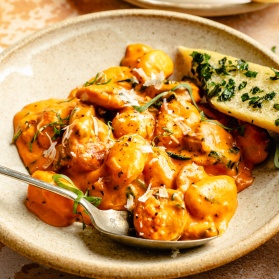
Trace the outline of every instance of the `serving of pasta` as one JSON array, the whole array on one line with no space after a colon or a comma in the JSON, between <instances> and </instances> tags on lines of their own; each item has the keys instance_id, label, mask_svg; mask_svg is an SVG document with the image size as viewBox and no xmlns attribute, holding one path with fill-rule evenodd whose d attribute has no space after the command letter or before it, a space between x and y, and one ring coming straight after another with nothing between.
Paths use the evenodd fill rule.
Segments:
<instances>
[{"instance_id":1,"label":"serving of pasta","mask_svg":"<svg viewBox=\"0 0 279 279\"><path fill-rule=\"evenodd\" d=\"M183 76L178 82L170 79L175 66L171 58L164 52L142 44L132 44L128 46L119 66L113 66L100 72L80 86L72 90L65 99L48 99L26 105L14 118L14 134L13 141L16 145L22 161L32 176L55 185L79 190L101 209L129 210L133 218L132 230L139 237L156 240L178 240L197 239L220 235L225 231L237 208L237 194L253 183L252 169L267 158L270 138L266 130L224 114L212 108L205 99L203 90L191 77ZM25 206L43 221L50 225L59 227L68 226L75 222L91 224L87 214L78 204L65 198L29 185Z\"/></svg>"}]
</instances>

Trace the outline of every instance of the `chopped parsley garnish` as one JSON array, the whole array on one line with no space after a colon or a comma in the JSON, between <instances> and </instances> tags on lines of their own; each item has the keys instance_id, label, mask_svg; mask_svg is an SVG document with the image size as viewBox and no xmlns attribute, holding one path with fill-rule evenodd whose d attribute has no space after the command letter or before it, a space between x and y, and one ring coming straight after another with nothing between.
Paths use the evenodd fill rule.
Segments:
<instances>
[{"instance_id":1,"label":"chopped parsley garnish","mask_svg":"<svg viewBox=\"0 0 279 279\"><path fill-rule=\"evenodd\" d=\"M208 157L210 157L216 159L218 161L220 161L222 157L222 155L221 154L217 152L212 150L212 151L209 152Z\"/></svg>"},{"instance_id":2,"label":"chopped parsley garnish","mask_svg":"<svg viewBox=\"0 0 279 279\"><path fill-rule=\"evenodd\" d=\"M199 64L203 63L207 63L211 57L211 56L205 53L203 54L195 51L190 55L193 57L193 61Z\"/></svg>"},{"instance_id":3,"label":"chopped parsley garnish","mask_svg":"<svg viewBox=\"0 0 279 279\"><path fill-rule=\"evenodd\" d=\"M190 55L193 57L193 62L197 64L198 65L196 69L196 71L198 75L200 80L203 80L208 81L211 77L214 72L214 70L213 68L208 62L211 57L207 54L205 53L203 54L198 52L194 52Z\"/></svg>"},{"instance_id":4,"label":"chopped parsley garnish","mask_svg":"<svg viewBox=\"0 0 279 279\"><path fill-rule=\"evenodd\" d=\"M237 64L236 67L239 71L243 72L243 73L246 77L255 78L256 78L256 77L258 73L259 72L249 70L249 65L245 60L241 59L237 60L236 61Z\"/></svg>"},{"instance_id":5,"label":"chopped parsley garnish","mask_svg":"<svg viewBox=\"0 0 279 279\"><path fill-rule=\"evenodd\" d=\"M276 93L274 91L269 93L266 94L266 95L259 97L261 96L252 96L252 97L247 93L246 93L241 96L242 102L249 101L249 106L252 106L254 108L261 108L264 101L268 101L273 99L275 97Z\"/></svg>"},{"instance_id":6,"label":"chopped parsley garnish","mask_svg":"<svg viewBox=\"0 0 279 279\"><path fill-rule=\"evenodd\" d=\"M259 72L253 71L248 70L248 71L243 74L246 76L252 78L256 78L256 77L258 73Z\"/></svg>"},{"instance_id":7,"label":"chopped parsley garnish","mask_svg":"<svg viewBox=\"0 0 279 279\"><path fill-rule=\"evenodd\" d=\"M174 159L181 160L189 160L192 158L190 157L186 157L186 156L171 152L167 151L165 152L169 155L168 156Z\"/></svg>"},{"instance_id":8,"label":"chopped parsley garnish","mask_svg":"<svg viewBox=\"0 0 279 279\"><path fill-rule=\"evenodd\" d=\"M247 71L249 69L249 65L248 64L245 60L241 59L237 60L236 59L237 66L236 64L237 69L243 71Z\"/></svg>"},{"instance_id":9,"label":"chopped parsley garnish","mask_svg":"<svg viewBox=\"0 0 279 279\"><path fill-rule=\"evenodd\" d=\"M230 159L226 166L228 167L226 168L232 169L233 169L233 168L235 164L235 162L232 162Z\"/></svg>"},{"instance_id":10,"label":"chopped parsley garnish","mask_svg":"<svg viewBox=\"0 0 279 279\"><path fill-rule=\"evenodd\" d=\"M239 84L238 89L239 90L241 90L245 88L247 84L247 81L243 81Z\"/></svg>"},{"instance_id":11,"label":"chopped parsley garnish","mask_svg":"<svg viewBox=\"0 0 279 279\"><path fill-rule=\"evenodd\" d=\"M244 102L250 99L250 98L248 93L244 93L241 97L242 101Z\"/></svg>"},{"instance_id":12,"label":"chopped parsley garnish","mask_svg":"<svg viewBox=\"0 0 279 279\"><path fill-rule=\"evenodd\" d=\"M233 146L230 150L229 148L230 153L234 154L238 154L240 152L240 148L236 147L238 146Z\"/></svg>"},{"instance_id":13,"label":"chopped parsley garnish","mask_svg":"<svg viewBox=\"0 0 279 279\"><path fill-rule=\"evenodd\" d=\"M217 82L217 84L213 82L212 82L208 85L211 87L213 87L213 89L209 90L207 90L207 94L206 94L209 99L210 97L210 99L216 95L217 95L222 91L221 84L218 84Z\"/></svg>"},{"instance_id":14,"label":"chopped parsley garnish","mask_svg":"<svg viewBox=\"0 0 279 279\"><path fill-rule=\"evenodd\" d=\"M250 92L251 94L255 94L260 93L265 91L263 90L261 90L258 86L254 86L256 87L251 88Z\"/></svg>"},{"instance_id":15,"label":"chopped parsley garnish","mask_svg":"<svg viewBox=\"0 0 279 279\"><path fill-rule=\"evenodd\" d=\"M271 78L269 79L274 81L275 80L279 80L279 71L275 70L276 69L270 68L274 71L275 75L273 77L269 77Z\"/></svg>"},{"instance_id":16,"label":"chopped parsley garnish","mask_svg":"<svg viewBox=\"0 0 279 279\"><path fill-rule=\"evenodd\" d=\"M222 93L218 96L217 100L220 101L230 101L232 99L235 94L235 89L236 87L235 82L231 77L225 85L224 84L224 89Z\"/></svg>"},{"instance_id":17,"label":"chopped parsley garnish","mask_svg":"<svg viewBox=\"0 0 279 279\"><path fill-rule=\"evenodd\" d=\"M229 75L228 71L227 73L226 61L227 63L227 59L225 56L223 59L219 60L219 62L220 68L215 69L215 72L219 75Z\"/></svg>"}]
</instances>

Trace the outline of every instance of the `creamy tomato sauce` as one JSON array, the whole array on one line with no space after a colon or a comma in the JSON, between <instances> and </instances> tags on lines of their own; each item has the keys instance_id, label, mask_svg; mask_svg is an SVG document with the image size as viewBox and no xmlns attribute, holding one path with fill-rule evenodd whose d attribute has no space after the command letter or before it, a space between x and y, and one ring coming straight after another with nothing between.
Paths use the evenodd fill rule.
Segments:
<instances>
[{"instance_id":1,"label":"creamy tomato sauce","mask_svg":"<svg viewBox=\"0 0 279 279\"><path fill-rule=\"evenodd\" d=\"M134 227L138 237L163 240L196 239L222 234L226 229L237 208L237 193L253 183L252 171L255 165L264 161L268 154L269 136L265 130L236 120L215 111L202 101L202 93L194 83L185 79L181 81L169 81L174 68L174 63L166 53L141 44L128 45L120 66L115 66L104 70L79 87L74 89L65 99L52 99L39 101L26 106L14 116L14 142L25 166L33 176L55 185L54 174L63 174L70 178L78 189L87 194L101 199L100 209L130 210L134 217ZM25 206L43 221L54 226L68 226L77 220L89 224L88 217L80 206L73 212L73 201L29 185Z\"/></svg>"}]
</instances>

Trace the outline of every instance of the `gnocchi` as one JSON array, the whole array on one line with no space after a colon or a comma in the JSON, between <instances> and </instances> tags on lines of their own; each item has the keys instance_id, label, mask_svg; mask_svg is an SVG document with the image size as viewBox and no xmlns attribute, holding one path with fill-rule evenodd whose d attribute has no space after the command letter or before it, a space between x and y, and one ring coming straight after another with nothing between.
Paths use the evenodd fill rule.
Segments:
<instances>
[{"instance_id":1,"label":"gnocchi","mask_svg":"<svg viewBox=\"0 0 279 279\"><path fill-rule=\"evenodd\" d=\"M252 172L254 165L263 162L268 154L269 136L264 129L240 121L216 111L203 101L203 92L196 84L184 77L179 81L169 80L175 65L170 57L164 52L142 44L134 44L127 47L126 52L119 65L106 69L72 91L67 98L44 100L27 105L14 116L14 142L25 166L34 177L55 184L53 177L56 173L68 176L80 190L101 200L99 209L129 210L133 216L133 225L137 236L149 239L164 240L198 239L221 234L225 231L237 208L237 193L253 183ZM43 221L54 226L67 226L77 221L90 223L80 206L73 212L73 202L29 185L25 206ZM255 152L261 155L255 157Z\"/></svg>"}]
</instances>

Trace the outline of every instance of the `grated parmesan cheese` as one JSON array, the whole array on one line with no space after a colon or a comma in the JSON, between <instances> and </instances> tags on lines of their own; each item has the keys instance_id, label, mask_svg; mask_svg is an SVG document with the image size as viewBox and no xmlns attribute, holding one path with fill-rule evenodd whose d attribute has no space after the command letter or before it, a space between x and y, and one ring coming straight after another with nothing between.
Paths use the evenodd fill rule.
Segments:
<instances>
[{"instance_id":1,"label":"grated parmesan cheese","mask_svg":"<svg viewBox=\"0 0 279 279\"><path fill-rule=\"evenodd\" d=\"M162 198L168 198L169 196L166 188L165 187L161 187L159 188L159 192L158 196Z\"/></svg>"},{"instance_id":2,"label":"grated parmesan cheese","mask_svg":"<svg viewBox=\"0 0 279 279\"><path fill-rule=\"evenodd\" d=\"M67 127L62 128L62 130L66 130L65 131L63 135L62 144L64 148L65 146L65 140L68 140L73 131L74 130L70 129L72 125L73 126L74 123L71 124L66 126Z\"/></svg>"},{"instance_id":3,"label":"grated parmesan cheese","mask_svg":"<svg viewBox=\"0 0 279 279\"><path fill-rule=\"evenodd\" d=\"M190 131L191 133L191 128L186 124L182 121L184 121L184 118L182 117L178 117L173 119L174 121L178 126L181 130L183 134L183 135L187 135Z\"/></svg>"},{"instance_id":4,"label":"grated parmesan cheese","mask_svg":"<svg viewBox=\"0 0 279 279\"><path fill-rule=\"evenodd\" d=\"M92 118L94 125L94 133L97 137L99 133L98 124L98 123L95 117L93 115Z\"/></svg>"},{"instance_id":5,"label":"grated parmesan cheese","mask_svg":"<svg viewBox=\"0 0 279 279\"><path fill-rule=\"evenodd\" d=\"M97 181L99 183L101 183L103 181L103 177L99 177Z\"/></svg>"},{"instance_id":6,"label":"grated parmesan cheese","mask_svg":"<svg viewBox=\"0 0 279 279\"><path fill-rule=\"evenodd\" d=\"M70 155L74 158L76 158L77 157L75 153L72 151L71 150Z\"/></svg>"},{"instance_id":7,"label":"grated parmesan cheese","mask_svg":"<svg viewBox=\"0 0 279 279\"><path fill-rule=\"evenodd\" d=\"M145 80L149 79L148 78L148 77L142 68L134 68L133 71L137 73L139 73L137 74Z\"/></svg>"},{"instance_id":8,"label":"grated parmesan cheese","mask_svg":"<svg viewBox=\"0 0 279 279\"><path fill-rule=\"evenodd\" d=\"M177 117L173 119L175 122L178 121L184 121L184 119L181 115L180 117Z\"/></svg>"},{"instance_id":9,"label":"grated parmesan cheese","mask_svg":"<svg viewBox=\"0 0 279 279\"><path fill-rule=\"evenodd\" d=\"M138 201L142 202L146 202L148 198L152 195L152 193L151 189L152 183L150 183L146 191L142 196L138 198Z\"/></svg>"},{"instance_id":10,"label":"grated parmesan cheese","mask_svg":"<svg viewBox=\"0 0 279 279\"><path fill-rule=\"evenodd\" d=\"M125 106L139 106L139 104L137 100L135 99L137 95L135 93L134 89L128 90L127 90L124 88L123 88L119 90L118 93L122 101L123 100L125 103L124 107Z\"/></svg>"},{"instance_id":11,"label":"grated parmesan cheese","mask_svg":"<svg viewBox=\"0 0 279 279\"><path fill-rule=\"evenodd\" d=\"M164 76L164 72L162 71L158 74L151 73L151 77L147 80L145 82L143 85L144 86L151 86L153 85L157 90L161 88L163 84L165 78Z\"/></svg>"},{"instance_id":12,"label":"grated parmesan cheese","mask_svg":"<svg viewBox=\"0 0 279 279\"><path fill-rule=\"evenodd\" d=\"M164 108L167 113L168 114L172 115L173 113L173 111L168 108L168 104L166 98L163 99L163 104Z\"/></svg>"},{"instance_id":13,"label":"grated parmesan cheese","mask_svg":"<svg viewBox=\"0 0 279 279\"><path fill-rule=\"evenodd\" d=\"M55 145L56 147L57 142L53 142L47 132L46 134L50 141L50 147L46 150L43 151L43 155L44 157L49 159L46 164L43 165L43 169L44 167L45 169L49 167L52 163L55 158L56 154L56 150Z\"/></svg>"},{"instance_id":14,"label":"grated parmesan cheese","mask_svg":"<svg viewBox=\"0 0 279 279\"><path fill-rule=\"evenodd\" d=\"M124 206L128 211L132 211L133 208L135 204L133 195L129 194L129 196L128 196L126 205Z\"/></svg>"},{"instance_id":15,"label":"grated parmesan cheese","mask_svg":"<svg viewBox=\"0 0 279 279\"><path fill-rule=\"evenodd\" d=\"M164 146L157 146L157 148L163 151L167 150L166 149L166 147Z\"/></svg>"},{"instance_id":16,"label":"grated parmesan cheese","mask_svg":"<svg viewBox=\"0 0 279 279\"><path fill-rule=\"evenodd\" d=\"M163 71L162 71L159 73L151 73L151 77L147 76L143 69L141 68L134 68L133 71L137 72L144 80L145 81L143 85L144 86L154 86L156 90L157 89L160 89L162 86L165 79L165 76Z\"/></svg>"},{"instance_id":17,"label":"grated parmesan cheese","mask_svg":"<svg viewBox=\"0 0 279 279\"><path fill-rule=\"evenodd\" d=\"M145 145L140 147L142 153L153 153L153 150L151 146L149 145Z\"/></svg>"},{"instance_id":18,"label":"grated parmesan cheese","mask_svg":"<svg viewBox=\"0 0 279 279\"><path fill-rule=\"evenodd\" d=\"M179 144L179 142L177 138L173 135L170 135L170 138L177 144Z\"/></svg>"},{"instance_id":19,"label":"grated parmesan cheese","mask_svg":"<svg viewBox=\"0 0 279 279\"><path fill-rule=\"evenodd\" d=\"M105 73L104 72L100 72L97 81L96 79L96 83L102 83L107 82L107 77Z\"/></svg>"},{"instance_id":20,"label":"grated parmesan cheese","mask_svg":"<svg viewBox=\"0 0 279 279\"><path fill-rule=\"evenodd\" d=\"M168 111L168 104L166 98L163 98L163 105L165 110Z\"/></svg>"},{"instance_id":21,"label":"grated parmesan cheese","mask_svg":"<svg viewBox=\"0 0 279 279\"><path fill-rule=\"evenodd\" d=\"M158 158L154 158L150 160L149 164L152 164L159 160Z\"/></svg>"},{"instance_id":22,"label":"grated parmesan cheese","mask_svg":"<svg viewBox=\"0 0 279 279\"><path fill-rule=\"evenodd\" d=\"M224 219L221 223L220 221L219 229L224 232L227 228L227 225L225 220Z\"/></svg>"}]
</instances>

